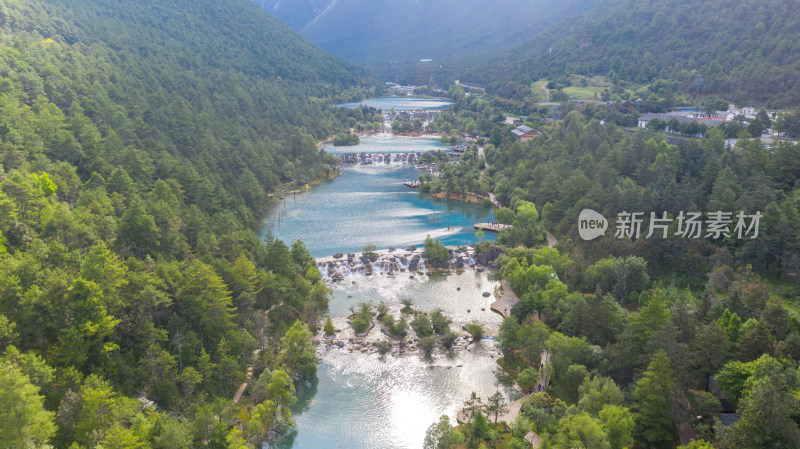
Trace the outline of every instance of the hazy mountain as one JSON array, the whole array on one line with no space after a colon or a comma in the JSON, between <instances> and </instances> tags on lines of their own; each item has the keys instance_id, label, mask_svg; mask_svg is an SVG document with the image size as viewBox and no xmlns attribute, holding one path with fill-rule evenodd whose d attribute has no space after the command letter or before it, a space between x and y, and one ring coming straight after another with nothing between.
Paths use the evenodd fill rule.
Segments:
<instances>
[{"instance_id":1,"label":"hazy mountain","mask_svg":"<svg viewBox=\"0 0 800 449\"><path fill-rule=\"evenodd\" d=\"M679 91L696 88L698 75L702 75L701 93L721 95L732 101L758 104L771 103L781 105L797 104L800 99L800 78L797 74L797 61L800 56L800 9L795 2L783 0L721 0L713 3L700 0L657 0L653 1L613 0L600 8L575 19L566 20L550 28L539 36L496 57L464 74L465 78L493 84L495 90L518 91L532 81L542 78L555 79L572 73L606 75L613 71L620 79L641 83L649 83L657 79L665 79L674 83Z\"/></svg>"},{"instance_id":2,"label":"hazy mountain","mask_svg":"<svg viewBox=\"0 0 800 449\"><path fill-rule=\"evenodd\" d=\"M253 0L261 7L278 17L294 29L298 30L302 28L313 20L319 15L332 3L338 3L334 0Z\"/></svg>"},{"instance_id":3,"label":"hazy mountain","mask_svg":"<svg viewBox=\"0 0 800 449\"><path fill-rule=\"evenodd\" d=\"M339 57L359 64L376 65L392 61L448 58L466 56L508 46L528 39L555 21L584 11L605 0L476 0L466 2L462 0L437 0L433 1L411 0L302 0L294 3L284 0L254 0L261 6L286 22L322 48Z\"/></svg>"}]
</instances>

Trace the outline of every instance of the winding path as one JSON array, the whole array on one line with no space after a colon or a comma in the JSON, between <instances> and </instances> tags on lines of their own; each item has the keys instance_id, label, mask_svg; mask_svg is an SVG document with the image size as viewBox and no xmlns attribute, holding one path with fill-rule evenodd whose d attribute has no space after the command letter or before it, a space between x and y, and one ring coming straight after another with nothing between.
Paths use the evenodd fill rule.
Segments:
<instances>
[{"instance_id":1,"label":"winding path","mask_svg":"<svg viewBox=\"0 0 800 449\"><path fill-rule=\"evenodd\" d=\"M547 232L546 233L546 237L548 245L550 248L554 248L557 244L558 243L555 237L549 231Z\"/></svg>"},{"instance_id":2,"label":"winding path","mask_svg":"<svg viewBox=\"0 0 800 449\"><path fill-rule=\"evenodd\" d=\"M502 204L497 201L495 196L494 193L490 192L488 194L490 200L495 207L501 208L503 207Z\"/></svg>"},{"instance_id":3,"label":"winding path","mask_svg":"<svg viewBox=\"0 0 800 449\"><path fill-rule=\"evenodd\" d=\"M503 296L490 305L491 310L495 311L505 317L510 317L513 306L519 302L519 298L517 296L512 290L507 280L503 279L501 284L503 289Z\"/></svg>"},{"instance_id":4,"label":"winding path","mask_svg":"<svg viewBox=\"0 0 800 449\"><path fill-rule=\"evenodd\" d=\"M234 404L238 404L253 375L254 369L253 364L247 367L246 377L237 390L232 401ZM254 350L253 353L254 358L258 356L265 344L264 330L268 321L268 315L274 308L283 304L283 302L272 306L264 312L264 323L259 331L260 347Z\"/></svg>"},{"instance_id":5,"label":"winding path","mask_svg":"<svg viewBox=\"0 0 800 449\"><path fill-rule=\"evenodd\" d=\"M538 449L541 447L542 443L542 439L539 435L532 431L526 434L524 438L534 449Z\"/></svg>"}]
</instances>

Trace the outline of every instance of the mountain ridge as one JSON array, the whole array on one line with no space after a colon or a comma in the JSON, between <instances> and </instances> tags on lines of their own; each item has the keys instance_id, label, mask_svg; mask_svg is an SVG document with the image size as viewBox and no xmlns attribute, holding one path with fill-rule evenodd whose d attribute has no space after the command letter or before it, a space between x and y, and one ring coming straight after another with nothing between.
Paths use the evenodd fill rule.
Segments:
<instances>
[{"instance_id":1,"label":"mountain ridge","mask_svg":"<svg viewBox=\"0 0 800 449\"><path fill-rule=\"evenodd\" d=\"M699 0L639 2L631 0L613 0L601 8L552 26L535 39L510 49L471 70L465 71L465 76L493 86L493 91L509 93L541 78L552 79L572 74L589 75L606 75L612 72L622 80L645 84L661 79L678 83L681 89L691 85L702 75L701 93L724 96L732 101L760 105L768 104L787 105L800 103L800 84L794 63L800 55L800 43L790 37L800 34L800 9L783 0L752 1L722 0L712 5Z\"/></svg>"},{"instance_id":2,"label":"mountain ridge","mask_svg":"<svg viewBox=\"0 0 800 449\"><path fill-rule=\"evenodd\" d=\"M522 1L518 0L482 0L466 3L453 0L440 0L429 2L390 0L385 2L374 2L359 0L327 0L320 2L307 1L296 4L294 9L281 8L282 0L254 0L259 6L280 18L325 50L343 59L373 67L394 61L430 58L438 60L489 51L534 35L552 21L591 8L605 0L568 0L559 2L551 0Z\"/></svg>"}]
</instances>

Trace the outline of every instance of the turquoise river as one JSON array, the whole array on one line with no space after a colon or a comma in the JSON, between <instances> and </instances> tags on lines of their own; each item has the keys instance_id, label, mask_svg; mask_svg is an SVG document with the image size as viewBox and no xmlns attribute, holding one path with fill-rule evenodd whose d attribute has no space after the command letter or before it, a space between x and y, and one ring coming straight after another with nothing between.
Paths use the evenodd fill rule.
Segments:
<instances>
[{"instance_id":1,"label":"turquoise river","mask_svg":"<svg viewBox=\"0 0 800 449\"><path fill-rule=\"evenodd\" d=\"M318 347L319 367L316 381L298 386L298 403L294 408L297 431L280 443L283 449L314 449L337 448L360 449L420 449L427 429L442 413L449 415L454 424L455 414L473 390L485 399L498 390L511 400L520 394L505 382L495 361L499 354L491 338L449 355L437 352L432 362L425 361L417 354L387 355L382 361L378 355ZM297 239L302 239L315 257L323 257L338 253L359 252L369 242L381 248L420 245L428 234L449 245L476 242L472 224L492 219L492 211L485 207L432 198L402 185L403 180L417 178L421 170L399 164L343 165L340 176L312 188L309 192L288 196L276 206L264 224L262 233L270 232L288 244ZM484 297L482 293L495 291L500 282L488 273L469 269L447 277L403 276L364 276L356 274L331 286L333 292L329 312L337 329L345 328L350 307L362 302L387 302L395 316L399 316L400 300L409 297L421 311L441 307L453 320L452 329L460 331L460 327L476 319L487 327L487 335L495 335L502 318L488 308L494 297ZM354 152L413 152L444 150L437 138L416 138L377 135L363 137L360 145L343 150ZM370 335L386 338L373 329Z\"/></svg>"},{"instance_id":2,"label":"turquoise river","mask_svg":"<svg viewBox=\"0 0 800 449\"><path fill-rule=\"evenodd\" d=\"M476 239L473 224L492 219L492 211L484 207L451 200L442 200L423 195L403 185L404 180L417 178L421 172L413 166L396 164L372 164L368 165L342 165L340 176L316 186L308 193L288 196L276 206L265 222L263 232L270 231L288 244L300 238L315 257L329 256L338 252L344 253L361 251L365 245L372 243L381 248L392 246L400 248L423 243L427 234L447 245L475 243ZM376 153L421 152L446 149L437 138L396 137L388 133L362 137L362 143L354 147L324 147L333 153L342 151ZM495 238L487 232L487 238Z\"/></svg>"}]
</instances>

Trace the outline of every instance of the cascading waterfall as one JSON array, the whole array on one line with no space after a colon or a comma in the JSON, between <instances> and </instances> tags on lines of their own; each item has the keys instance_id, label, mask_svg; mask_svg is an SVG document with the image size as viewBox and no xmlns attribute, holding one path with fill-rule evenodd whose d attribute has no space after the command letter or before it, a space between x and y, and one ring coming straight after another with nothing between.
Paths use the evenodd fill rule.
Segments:
<instances>
[{"instance_id":1,"label":"cascading waterfall","mask_svg":"<svg viewBox=\"0 0 800 449\"><path fill-rule=\"evenodd\" d=\"M374 164L417 164L421 156L421 153L342 153L336 155L341 163L353 163L361 165Z\"/></svg>"},{"instance_id":2,"label":"cascading waterfall","mask_svg":"<svg viewBox=\"0 0 800 449\"><path fill-rule=\"evenodd\" d=\"M365 254L358 255L354 253L345 255L337 254L338 257L325 257L317 260L317 266L323 278L326 283L335 283L353 276L394 276L406 273L412 276L417 273L428 273L436 268L428 265L422 254L422 249L415 249L414 251L402 250L390 251L386 250L373 253L378 256L373 261ZM453 269L473 268L479 264L472 247L453 247L449 249L452 254L446 268Z\"/></svg>"}]
</instances>

